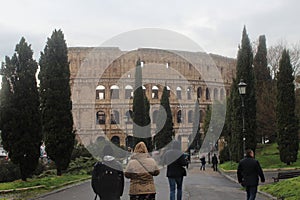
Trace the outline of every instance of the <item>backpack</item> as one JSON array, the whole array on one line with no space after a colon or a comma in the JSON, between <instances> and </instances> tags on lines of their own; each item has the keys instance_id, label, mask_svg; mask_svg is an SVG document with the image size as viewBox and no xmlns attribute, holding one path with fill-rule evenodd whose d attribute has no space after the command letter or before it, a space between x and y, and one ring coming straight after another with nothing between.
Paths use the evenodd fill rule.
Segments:
<instances>
[{"instance_id":1,"label":"backpack","mask_svg":"<svg viewBox=\"0 0 300 200\"><path fill-rule=\"evenodd\" d=\"M122 178L123 174L119 171L116 169L110 167L101 162L97 162L94 166L94 168L92 172L92 182L91 182L93 190L96 194L95 199L96 200L98 195L100 198L106 198L111 199L120 197L120 192L118 191L123 191L122 184Z\"/></svg>"}]
</instances>

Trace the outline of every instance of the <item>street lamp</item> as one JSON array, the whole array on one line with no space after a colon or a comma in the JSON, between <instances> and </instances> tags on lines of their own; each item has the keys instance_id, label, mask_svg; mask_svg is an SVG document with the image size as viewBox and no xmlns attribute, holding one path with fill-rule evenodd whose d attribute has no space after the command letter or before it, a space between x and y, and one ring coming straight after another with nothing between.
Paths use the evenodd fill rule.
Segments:
<instances>
[{"instance_id":1,"label":"street lamp","mask_svg":"<svg viewBox=\"0 0 300 200\"><path fill-rule=\"evenodd\" d=\"M247 84L243 82L243 79L241 79L239 84L238 85L239 93L241 97L242 101L242 123L243 131L242 129L243 137L243 145L244 157L245 155L245 140L246 140L245 136L246 132L245 127L245 112L244 97L246 93L246 88Z\"/></svg>"}]
</instances>

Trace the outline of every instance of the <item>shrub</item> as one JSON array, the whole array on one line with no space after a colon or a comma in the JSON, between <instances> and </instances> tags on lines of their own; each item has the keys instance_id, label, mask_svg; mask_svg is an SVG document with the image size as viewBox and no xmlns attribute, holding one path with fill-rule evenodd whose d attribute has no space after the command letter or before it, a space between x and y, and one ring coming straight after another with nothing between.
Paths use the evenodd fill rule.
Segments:
<instances>
[{"instance_id":1,"label":"shrub","mask_svg":"<svg viewBox=\"0 0 300 200\"><path fill-rule=\"evenodd\" d=\"M71 160L75 160L76 158L83 157L92 157L91 153L83 146L85 145L80 144L76 144L74 148L71 156Z\"/></svg>"},{"instance_id":2,"label":"shrub","mask_svg":"<svg viewBox=\"0 0 300 200\"><path fill-rule=\"evenodd\" d=\"M18 165L13 164L11 161L2 161L0 164L0 182L8 182L20 179L21 178L20 171Z\"/></svg>"},{"instance_id":3,"label":"shrub","mask_svg":"<svg viewBox=\"0 0 300 200\"><path fill-rule=\"evenodd\" d=\"M219 157L220 161L220 165L221 164L225 162L230 160L229 147L227 146L225 146L220 153Z\"/></svg>"}]
</instances>

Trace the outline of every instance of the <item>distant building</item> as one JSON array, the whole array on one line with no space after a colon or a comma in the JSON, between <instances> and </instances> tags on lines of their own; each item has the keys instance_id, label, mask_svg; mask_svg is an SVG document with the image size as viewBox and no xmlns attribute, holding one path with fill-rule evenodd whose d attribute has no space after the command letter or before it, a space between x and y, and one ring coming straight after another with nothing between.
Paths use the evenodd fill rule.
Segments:
<instances>
[{"instance_id":1,"label":"distant building","mask_svg":"<svg viewBox=\"0 0 300 200\"><path fill-rule=\"evenodd\" d=\"M189 52L144 48L128 52L115 48L70 47L68 50L68 56L70 64L72 93L74 125L76 129L78 137L82 143L88 144L102 137L106 137L113 142L125 146L131 146L132 142L132 121L130 118L130 113L132 109L132 101L135 76L135 66L138 59L142 60L143 68L143 87L146 95L150 102L151 132L154 137L156 127L155 120L159 106L163 88L166 86L170 92L170 104L173 115L173 120L176 138L181 141L183 148L187 148L189 142L189 135L192 133L194 105L197 98L200 103L200 125L203 126L204 119L207 107L214 101L224 101L229 94L233 76L236 74L235 68L236 64L236 60L231 58L199 52Z\"/></svg>"}]
</instances>

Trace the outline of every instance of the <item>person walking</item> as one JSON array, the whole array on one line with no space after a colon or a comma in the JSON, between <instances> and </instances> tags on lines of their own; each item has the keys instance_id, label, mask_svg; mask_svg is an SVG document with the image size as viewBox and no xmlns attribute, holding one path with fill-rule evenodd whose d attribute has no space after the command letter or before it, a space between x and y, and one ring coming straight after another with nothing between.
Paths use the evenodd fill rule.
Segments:
<instances>
[{"instance_id":1,"label":"person walking","mask_svg":"<svg viewBox=\"0 0 300 200\"><path fill-rule=\"evenodd\" d=\"M213 170L216 171L217 171L218 159L215 153L212 158Z\"/></svg>"},{"instance_id":2,"label":"person walking","mask_svg":"<svg viewBox=\"0 0 300 200\"><path fill-rule=\"evenodd\" d=\"M140 142L135 146L133 154L125 170L125 177L130 179L130 188L129 190L130 200L155 200L156 191L153 176L159 175L160 171L154 159L150 157L146 146L144 142Z\"/></svg>"},{"instance_id":3,"label":"person walking","mask_svg":"<svg viewBox=\"0 0 300 200\"><path fill-rule=\"evenodd\" d=\"M206 162L204 154L200 159L201 164L200 169L201 170L205 171L205 168Z\"/></svg>"},{"instance_id":4,"label":"person walking","mask_svg":"<svg viewBox=\"0 0 300 200\"><path fill-rule=\"evenodd\" d=\"M240 161L238 167L237 171L238 181L242 186L246 188L247 198L247 200L255 200L260 176L261 182L265 182L265 179L264 174L259 162L255 159L254 158L254 153L251 149L247 149L246 152L246 157Z\"/></svg>"},{"instance_id":5,"label":"person walking","mask_svg":"<svg viewBox=\"0 0 300 200\"><path fill-rule=\"evenodd\" d=\"M182 193L183 177L187 175L186 171L187 170L183 167L188 165L183 153L180 149L180 143L177 141L173 141L172 145L172 149L168 150L165 154L163 159L165 164L167 165L167 170L166 175L168 178L170 190L170 200L175 200L175 199L176 187L177 189L177 200L181 200L182 198Z\"/></svg>"},{"instance_id":6,"label":"person walking","mask_svg":"<svg viewBox=\"0 0 300 200\"><path fill-rule=\"evenodd\" d=\"M95 199L96 200L98 195L99 195L100 199L103 200L120 200L120 198L123 194L124 186L124 177L123 168L120 162L116 161L115 157L114 156L114 152L111 146L107 144L103 149L102 154L103 152L103 155L102 162L97 162L94 167L94 169L92 175L92 180L91 184L93 189L96 194Z\"/></svg>"}]
</instances>

